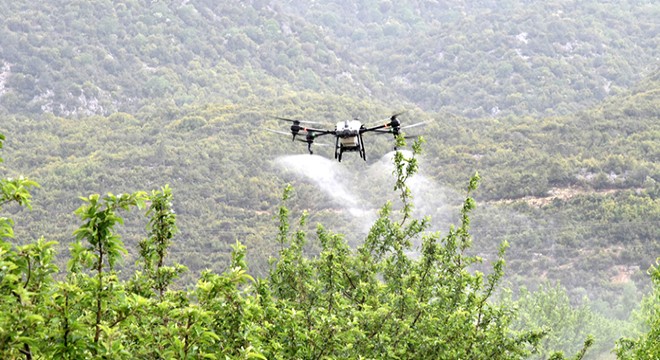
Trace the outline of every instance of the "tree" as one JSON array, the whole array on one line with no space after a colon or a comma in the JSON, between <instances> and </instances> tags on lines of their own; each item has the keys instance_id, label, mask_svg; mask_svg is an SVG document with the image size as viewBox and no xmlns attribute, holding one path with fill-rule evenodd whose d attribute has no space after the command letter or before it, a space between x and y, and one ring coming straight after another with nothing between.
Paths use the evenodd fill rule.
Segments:
<instances>
[{"instance_id":1,"label":"tree","mask_svg":"<svg viewBox=\"0 0 660 360\"><path fill-rule=\"evenodd\" d=\"M126 293L123 282L118 279L115 267L127 251L119 235L114 232L115 225L124 223L122 219L116 212L120 210L128 210L132 207L143 208L147 195L141 191L131 194L114 195L109 194L102 198L97 193L80 199L85 203L74 212L85 222L74 233L77 241L71 245L71 258L68 263L68 283L79 288L82 294L78 302L81 324L93 329L93 335L84 342L92 356L102 356L106 354L129 356L118 339L122 336L120 324L135 313L142 300L139 296Z\"/></svg>"},{"instance_id":2,"label":"tree","mask_svg":"<svg viewBox=\"0 0 660 360\"><path fill-rule=\"evenodd\" d=\"M187 270L184 266L177 264L173 266L165 266L165 259L169 248L178 229L176 225L176 216L173 209L172 200L172 190L167 185L159 191L153 191L149 199L151 203L146 215L151 217L148 225L149 237L140 242L140 261L147 283L146 285L140 280L142 273L136 273L134 285L134 291L146 297L153 296L148 291L153 291L161 300L174 280Z\"/></svg>"},{"instance_id":3,"label":"tree","mask_svg":"<svg viewBox=\"0 0 660 360\"><path fill-rule=\"evenodd\" d=\"M458 227L451 227L445 236L426 232L431 219L412 217L411 193L406 183L417 171L421 142L415 142L411 158L398 151L394 158L395 191L399 194L400 204L385 203L362 246L352 250L343 237L318 224L316 234L321 252L309 257L303 251L308 239L303 227L308 217L303 213L297 228L289 224L290 212L283 203L279 208L277 241L280 246L279 258L272 260L269 276L256 280L248 274L245 246L236 242L228 269L219 274L206 270L190 290L172 290L173 281L186 269L180 265L167 266L166 254L177 232L176 217L172 208L172 193L168 186L152 192L102 196L95 194L81 199L85 203L75 212L83 223L75 232L65 279L55 282L52 243L42 241L14 249L4 241L0 245L0 354L4 358L111 358L115 359L146 358L210 359L377 358L523 359L538 347L544 331L513 329L515 312L511 303L493 301L504 272L506 243L501 244L499 255L488 275L470 269L482 259L465 254L471 245L470 213L476 205L471 195L478 188L478 173L470 179ZM120 213L149 203L147 237L139 245L138 271L127 281L118 276L117 266L127 251L114 227L123 223ZM293 189L286 186L283 198L287 202ZM575 358L582 359L590 340ZM552 359L564 359L558 353Z\"/></svg>"},{"instance_id":4,"label":"tree","mask_svg":"<svg viewBox=\"0 0 660 360\"><path fill-rule=\"evenodd\" d=\"M564 356L557 352L576 354L575 358L583 358L586 350L583 341L593 345L588 358L599 358L611 351L614 341L623 332L622 328L623 322L616 322L596 313L590 309L588 299L583 299L583 303L579 306L572 305L564 288L558 284L554 285L543 283L534 293L522 288L520 298L516 301L517 317L514 328L519 329L540 328L546 333L537 350L529 359L546 359L552 356L558 357Z\"/></svg>"},{"instance_id":5,"label":"tree","mask_svg":"<svg viewBox=\"0 0 660 360\"><path fill-rule=\"evenodd\" d=\"M462 219L460 226L451 228L443 239L438 233L424 234L430 219L413 219L411 197L406 181L417 172L416 155L422 150L416 142L413 156L407 159L399 151L395 157L395 190L399 192L402 205L397 217L390 202L383 207L364 244L354 251L350 249L341 235L333 234L320 225L316 229L322 252L315 257L307 259L302 252L308 236L301 230L290 233L287 208L281 206L278 241L282 247L279 258L274 263L267 284L261 283L260 293L265 326L260 330L261 351L269 358L430 358L510 359L522 358L535 348L542 335L541 331L514 331L511 327L514 312L505 304L496 304L491 299L503 275L505 242L501 247L499 256L490 275L469 271L470 266L482 260L464 253L471 245L469 214L476 204L470 195L477 187L479 178L476 174L469 183L468 194L461 211ZM421 238L422 243L419 257L411 256L413 240ZM288 187L284 194L285 201L292 190ZM303 214L300 225L305 223L307 217Z\"/></svg>"},{"instance_id":6,"label":"tree","mask_svg":"<svg viewBox=\"0 0 660 360\"><path fill-rule=\"evenodd\" d=\"M51 264L54 254L53 246L55 242L48 242L43 239L38 240L36 244L32 244L15 248L5 240L13 237L13 221L5 217L0 217L0 313L4 315L0 317L0 358L13 358L23 354L28 359L32 358L33 348L45 333L44 323L45 319L42 315L42 307L49 294L49 287L52 282L51 274L58 270ZM17 179L0 179L0 210L5 205L14 202L20 205L30 208L31 196L28 189L39 186L36 182L21 177ZM0 149L5 139L4 135L0 133Z\"/></svg>"},{"instance_id":7,"label":"tree","mask_svg":"<svg viewBox=\"0 0 660 360\"><path fill-rule=\"evenodd\" d=\"M23 177L20 177L16 179L6 178L8 179L0 179L0 209L5 205L13 202L31 209L31 199L30 188L39 187L38 183ZM13 237L13 223L11 219L4 217L0 217L0 239ZM2 148L5 137L4 135L0 133L0 149ZM0 163L4 161L0 156Z\"/></svg>"},{"instance_id":8,"label":"tree","mask_svg":"<svg viewBox=\"0 0 660 360\"><path fill-rule=\"evenodd\" d=\"M617 343L616 352L618 358L623 360L636 359L656 359L660 358L660 258L656 261L656 265L651 267L648 272L651 277L653 284L653 291L643 299L640 310L635 314L638 320L641 324L642 334L638 333L636 337L629 337L620 339Z\"/></svg>"}]
</instances>

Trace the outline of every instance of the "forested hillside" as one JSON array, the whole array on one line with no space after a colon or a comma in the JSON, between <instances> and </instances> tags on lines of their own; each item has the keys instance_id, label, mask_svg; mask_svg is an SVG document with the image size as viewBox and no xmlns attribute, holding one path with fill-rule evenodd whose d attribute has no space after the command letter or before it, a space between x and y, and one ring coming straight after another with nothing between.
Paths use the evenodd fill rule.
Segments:
<instances>
[{"instance_id":1,"label":"forested hillside","mask_svg":"<svg viewBox=\"0 0 660 360\"><path fill-rule=\"evenodd\" d=\"M238 238L247 243L254 272L266 270L265 259L276 251L270 235L278 192L285 183L295 181L297 192L294 208L314 213L314 219L346 234L355 245L360 242L383 199L389 197L387 157L381 158L393 145L383 138L367 137L370 160L365 163L349 156L342 164L305 154L305 148L255 127L261 125L271 128L281 125L268 117L273 107L288 115L299 112L310 118L323 119L361 109L362 118L375 118L384 105L358 102L341 97L301 93L262 104L244 105L216 105L165 112L142 118L120 112L107 117L62 118L50 116L33 119L22 116L4 118L2 131L10 135L6 143L10 176L27 175L40 182L32 211L22 213L16 229L22 236L37 237L45 234L66 244L74 227L72 211L79 206L77 197L92 193L127 192L169 184L180 198L176 206L184 241L175 244L173 256L193 270L225 267L230 245ZM482 205L475 215L477 251L486 258L497 250L495 244L507 238L511 243L509 274L526 284L542 279L561 280L577 299L584 295L613 304L638 297L646 282L645 271L660 251L656 224L660 221L658 186L659 133L657 80L649 79L642 88L593 110L571 116L548 118L470 119L411 111L407 120L433 119L426 131L420 183L414 190L420 215L432 215L435 229L444 229L456 219L457 200L468 173L479 171L485 182L476 196ZM316 180L309 170L328 174L326 178ZM316 153L330 158L330 151L319 146ZM625 316L633 304L627 303L617 316ZM141 236L130 231L133 242ZM289 160L286 154L299 154ZM291 161L302 165L295 169Z\"/></svg>"},{"instance_id":2,"label":"forested hillside","mask_svg":"<svg viewBox=\"0 0 660 360\"><path fill-rule=\"evenodd\" d=\"M655 1L556 1L545 2L501 1L384 1L364 0L355 2L245 1L239 4L210 1L112 1L20 2L2 0L0 8L0 58L0 105L9 112L51 112L57 115L108 115L116 111L133 112L158 106L236 102L251 97L264 99L279 95L283 90L339 93L358 99L414 103L427 111L445 111L469 117L542 114L568 114L594 105L608 96L621 93L657 68L659 6Z\"/></svg>"},{"instance_id":3,"label":"forested hillside","mask_svg":"<svg viewBox=\"0 0 660 360\"><path fill-rule=\"evenodd\" d=\"M477 202L471 213L470 243L461 251L471 265L464 271L492 273L500 258L500 244L507 240L506 264L495 295L484 298L505 304L515 298L526 319L501 318L504 328L524 331L559 326L536 356L546 359L552 349L576 353L589 333L597 337L591 359L610 351L619 337L634 334L630 311L643 304L637 315L654 313L654 294L641 301L651 285L647 271L660 255L660 76L658 59L660 4L653 1L459 1L359 1L355 2L251 1L227 4L210 1L80 1L25 3L0 0L0 65L0 134L4 134L0 178L35 180L30 209L3 200L1 217L13 218L13 245L33 243L42 236L59 244L40 245L60 268L51 275L62 278L70 260L69 252L81 219L74 213L91 194L137 194L170 186L178 233L168 250L167 265L181 264L191 269L170 286L177 289L191 288L206 268L224 275L211 281L226 281L237 264L255 278L273 276L270 257L319 255L323 251L344 251L342 242L330 244L324 235L310 235L302 248L283 251L296 242L281 233L281 193L291 183L287 205L293 217L307 216L298 229L313 234L318 224L341 236L354 251L364 244L386 201L392 201L395 212L403 209L394 188L393 139L366 133L367 162L349 153L340 164L332 159L332 148L318 146L311 157L302 144L264 130L289 128L274 116L311 120L333 127L336 121L358 117L368 124L380 123L400 111L402 123L429 122L411 133L423 135L418 173L409 180L415 217L430 216L424 232L411 237L406 256L419 261L424 236L452 236L449 225L463 222L465 188L474 173L481 175L481 186L470 194ZM147 237L141 213L122 213L125 225L117 228L128 252L117 264L119 279L146 265L139 243ZM537 313L533 303L564 310L548 314ZM235 286L243 300L257 294ZM316 262L296 258L303 270ZM261 345L274 355L278 344ZM232 244L240 257L231 262ZM243 272L233 282L244 284Z\"/></svg>"}]
</instances>

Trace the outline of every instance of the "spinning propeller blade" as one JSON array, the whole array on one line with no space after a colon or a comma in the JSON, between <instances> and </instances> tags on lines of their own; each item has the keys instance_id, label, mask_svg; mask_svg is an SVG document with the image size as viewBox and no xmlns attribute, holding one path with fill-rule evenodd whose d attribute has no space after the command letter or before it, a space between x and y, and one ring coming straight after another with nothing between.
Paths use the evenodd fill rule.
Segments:
<instances>
[{"instance_id":1,"label":"spinning propeller blade","mask_svg":"<svg viewBox=\"0 0 660 360\"><path fill-rule=\"evenodd\" d=\"M373 132L379 135L385 134L389 134L394 135L393 131L389 130L374 130ZM421 134L419 135L406 135L402 137L405 139L417 139ZM391 140L396 140L396 135L394 138L390 139ZM401 134L400 132L397 136L400 136Z\"/></svg>"},{"instance_id":2,"label":"spinning propeller blade","mask_svg":"<svg viewBox=\"0 0 660 360\"><path fill-rule=\"evenodd\" d=\"M432 121L425 121L423 122L417 123L409 125L403 126L402 125L401 129L406 129L415 127L424 125L431 122Z\"/></svg>"},{"instance_id":3,"label":"spinning propeller blade","mask_svg":"<svg viewBox=\"0 0 660 360\"><path fill-rule=\"evenodd\" d=\"M392 123L393 122L397 121L397 117L407 112L407 110L406 110L399 112L391 115L391 116L384 120L378 121L378 123L373 123L366 127L372 127L385 124L389 127Z\"/></svg>"},{"instance_id":4,"label":"spinning propeller blade","mask_svg":"<svg viewBox=\"0 0 660 360\"><path fill-rule=\"evenodd\" d=\"M407 139L416 139L420 136L423 136L421 135L407 135L402 138Z\"/></svg>"},{"instance_id":5,"label":"spinning propeller blade","mask_svg":"<svg viewBox=\"0 0 660 360\"><path fill-rule=\"evenodd\" d=\"M379 129L373 130L374 133L381 134L391 134L393 133L391 129L392 128L386 128L384 129Z\"/></svg>"},{"instance_id":6,"label":"spinning propeller blade","mask_svg":"<svg viewBox=\"0 0 660 360\"><path fill-rule=\"evenodd\" d=\"M403 110L405 111L402 111L398 113L393 114L390 118L390 120L394 120L395 119L399 116L402 115L407 112L407 110Z\"/></svg>"},{"instance_id":7,"label":"spinning propeller blade","mask_svg":"<svg viewBox=\"0 0 660 360\"><path fill-rule=\"evenodd\" d=\"M289 136L292 134L287 132L275 130L266 128L264 130L275 133L283 135Z\"/></svg>"},{"instance_id":8,"label":"spinning propeller blade","mask_svg":"<svg viewBox=\"0 0 660 360\"><path fill-rule=\"evenodd\" d=\"M322 125L322 123L318 122L303 120L299 120L286 118L280 117L273 117L276 119L291 122L295 124L305 123L308 124L313 124Z\"/></svg>"}]
</instances>

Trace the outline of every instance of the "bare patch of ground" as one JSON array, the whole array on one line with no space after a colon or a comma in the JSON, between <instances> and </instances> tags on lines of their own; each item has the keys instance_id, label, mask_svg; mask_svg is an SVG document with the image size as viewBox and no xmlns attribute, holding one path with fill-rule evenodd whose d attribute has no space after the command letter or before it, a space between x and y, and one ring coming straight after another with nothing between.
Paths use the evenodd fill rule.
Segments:
<instances>
[{"instance_id":1,"label":"bare patch of ground","mask_svg":"<svg viewBox=\"0 0 660 360\"><path fill-rule=\"evenodd\" d=\"M555 200L567 200L577 196L597 194L600 195L607 195L622 191L621 189L611 189L597 190L571 187L569 188L554 188L550 190L548 196L543 197L531 196L527 196L515 199L506 199L494 201L495 204L509 204L517 202L524 202L531 206L538 207L542 207L551 203Z\"/></svg>"}]
</instances>

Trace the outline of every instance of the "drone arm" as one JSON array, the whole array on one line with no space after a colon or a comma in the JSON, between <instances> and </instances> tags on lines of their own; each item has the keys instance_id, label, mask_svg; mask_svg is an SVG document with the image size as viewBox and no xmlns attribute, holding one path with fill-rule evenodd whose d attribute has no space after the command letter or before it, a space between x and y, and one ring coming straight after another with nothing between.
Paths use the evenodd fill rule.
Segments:
<instances>
[{"instance_id":1,"label":"drone arm","mask_svg":"<svg viewBox=\"0 0 660 360\"><path fill-rule=\"evenodd\" d=\"M388 124L383 124L367 128L364 128L359 131L362 133L369 132L387 128L391 127L391 123L386 123Z\"/></svg>"},{"instance_id":2,"label":"drone arm","mask_svg":"<svg viewBox=\"0 0 660 360\"><path fill-rule=\"evenodd\" d=\"M320 129L319 129L297 126L299 127L295 128L292 125L291 132L293 136L292 141L295 140L300 131L305 132L308 134L314 134L314 137L317 137L329 134L333 134L336 132L332 130Z\"/></svg>"},{"instance_id":3,"label":"drone arm","mask_svg":"<svg viewBox=\"0 0 660 360\"><path fill-rule=\"evenodd\" d=\"M316 136L320 136L330 134L334 134L335 132L334 130L320 129L305 127L301 127L300 130L303 131L310 133L314 133Z\"/></svg>"},{"instance_id":4,"label":"drone arm","mask_svg":"<svg viewBox=\"0 0 660 360\"><path fill-rule=\"evenodd\" d=\"M362 130L361 129L361 133L374 131L378 132L380 131L377 130L386 129L391 129L394 131L392 132L397 132L400 127L400 122L397 118L397 115L395 115L391 117L389 122L387 123L371 127L366 128ZM381 131L379 132L384 132L385 131Z\"/></svg>"}]
</instances>

